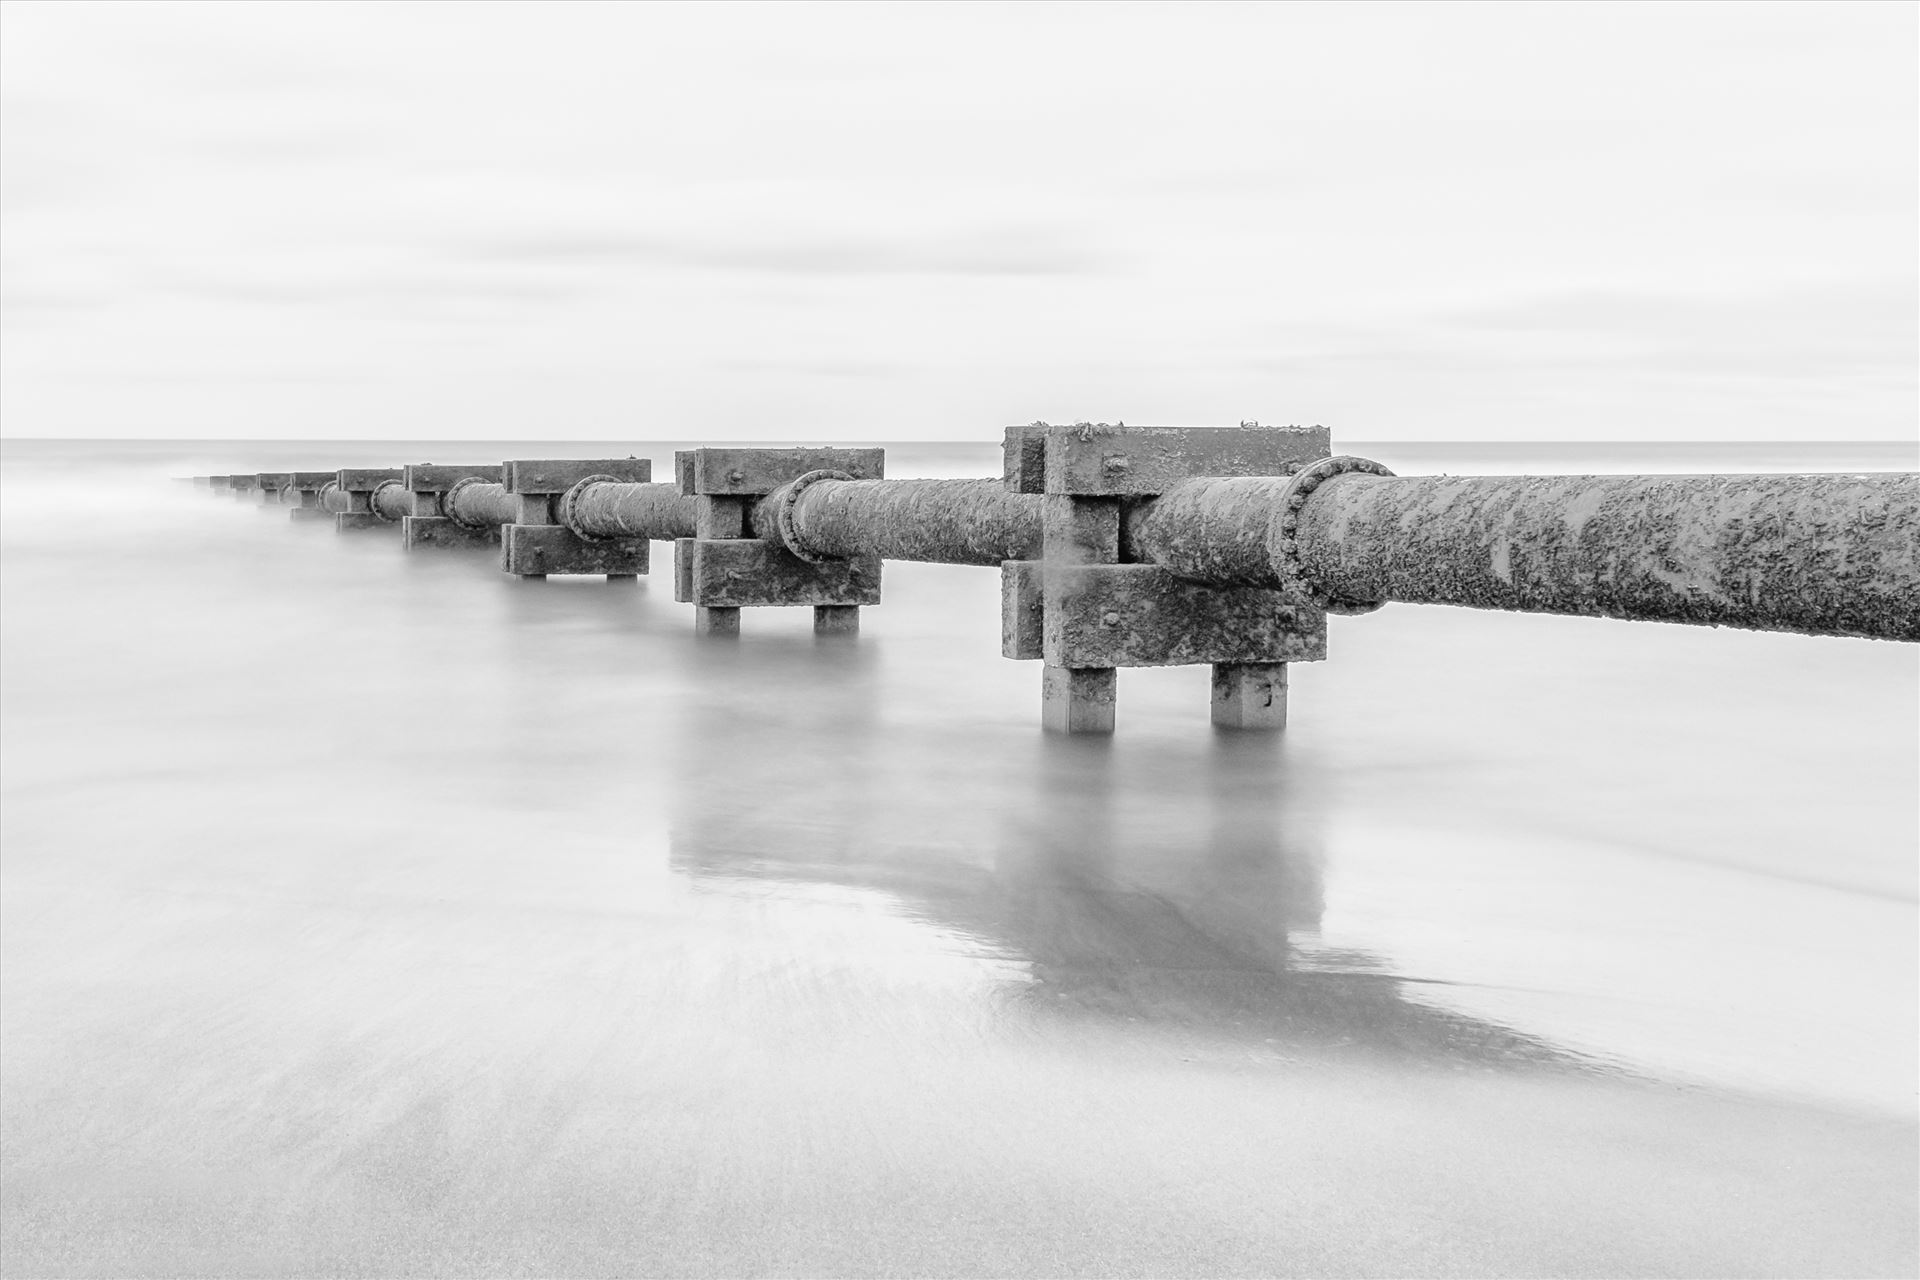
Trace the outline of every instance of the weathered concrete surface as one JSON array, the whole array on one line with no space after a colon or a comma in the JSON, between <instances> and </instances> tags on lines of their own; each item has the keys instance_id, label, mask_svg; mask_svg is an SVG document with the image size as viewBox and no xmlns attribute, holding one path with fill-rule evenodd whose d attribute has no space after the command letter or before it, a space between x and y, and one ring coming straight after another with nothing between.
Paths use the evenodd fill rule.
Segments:
<instances>
[{"instance_id":1,"label":"weathered concrete surface","mask_svg":"<svg viewBox=\"0 0 1920 1280\"><path fill-rule=\"evenodd\" d=\"M645 539L627 540L586 541L565 526L510 523L500 526L502 569L515 576L576 575L603 575L619 577L648 573L650 565L650 546Z\"/></svg>"},{"instance_id":2,"label":"weathered concrete surface","mask_svg":"<svg viewBox=\"0 0 1920 1280\"><path fill-rule=\"evenodd\" d=\"M445 516L472 530L493 529L516 522L519 512L518 498L507 491L503 484L478 482L457 484L442 499Z\"/></svg>"},{"instance_id":3,"label":"weathered concrete surface","mask_svg":"<svg viewBox=\"0 0 1920 1280\"><path fill-rule=\"evenodd\" d=\"M1032 560L1006 561L1002 565L1002 653L1004 657L1017 660L1037 660L1044 656L1043 622L1044 562Z\"/></svg>"},{"instance_id":4,"label":"weathered concrete surface","mask_svg":"<svg viewBox=\"0 0 1920 1280\"><path fill-rule=\"evenodd\" d=\"M1920 640L1920 476L1898 473L1866 474L1506 477L1422 477L1336 476L1324 482L1299 510L1297 539L1300 570L1310 587L1340 601L1439 603L1500 610L1601 616L1820 634Z\"/></svg>"},{"instance_id":5,"label":"weathered concrete surface","mask_svg":"<svg viewBox=\"0 0 1920 1280\"><path fill-rule=\"evenodd\" d=\"M501 477L506 489L514 494L561 494L587 478L599 475L625 482L644 483L651 480L651 459L626 458L622 459L549 460L509 460L503 464Z\"/></svg>"},{"instance_id":6,"label":"weathered concrete surface","mask_svg":"<svg viewBox=\"0 0 1920 1280\"><path fill-rule=\"evenodd\" d=\"M410 464L404 468L404 483L413 492L445 492L462 480L471 478L498 484L503 478L504 467L496 464L482 465Z\"/></svg>"},{"instance_id":7,"label":"weathered concrete surface","mask_svg":"<svg viewBox=\"0 0 1920 1280\"><path fill-rule=\"evenodd\" d=\"M682 493L676 484L658 483L645 484L600 482L583 485L571 498L564 515L570 528L586 538L624 537L668 541L695 536L699 499Z\"/></svg>"},{"instance_id":8,"label":"weathered concrete surface","mask_svg":"<svg viewBox=\"0 0 1920 1280\"><path fill-rule=\"evenodd\" d=\"M1131 427L1122 425L1081 423L1008 428L1003 446L1007 487L1018 492L1117 497L1155 495L1186 479L1204 476L1280 476L1303 463L1328 456L1330 435L1325 427L1218 428Z\"/></svg>"},{"instance_id":9,"label":"weathered concrete surface","mask_svg":"<svg viewBox=\"0 0 1920 1280\"><path fill-rule=\"evenodd\" d=\"M884 559L955 564L989 565L1034 557L1042 543L1040 499L1009 492L996 480L821 480L804 488L794 505L792 524L807 552L830 557L878 556ZM783 493L777 492L754 507L751 517L754 536L781 542L776 513Z\"/></svg>"},{"instance_id":10,"label":"weathered concrete surface","mask_svg":"<svg viewBox=\"0 0 1920 1280\"><path fill-rule=\"evenodd\" d=\"M676 541L676 601L711 609L750 606L853 606L878 604L880 599L881 563L878 557L867 556L816 564L798 558L778 543L754 539L688 539Z\"/></svg>"},{"instance_id":11,"label":"weathered concrete surface","mask_svg":"<svg viewBox=\"0 0 1920 1280\"><path fill-rule=\"evenodd\" d=\"M445 517L410 515L402 520L402 544L410 550L416 548L487 548L498 544L500 540L500 526L491 526L481 529L470 528Z\"/></svg>"},{"instance_id":12,"label":"weathered concrete surface","mask_svg":"<svg viewBox=\"0 0 1920 1280\"><path fill-rule=\"evenodd\" d=\"M1323 659L1326 652L1325 617L1320 611L1272 589L1216 587L1192 583L1152 565L1050 565L1044 565L1043 655L1048 665L1073 668L1303 661Z\"/></svg>"},{"instance_id":13,"label":"weathered concrete surface","mask_svg":"<svg viewBox=\"0 0 1920 1280\"><path fill-rule=\"evenodd\" d=\"M675 452L676 482L683 493L716 496L763 496L807 473L818 470L841 471L859 479L878 479L884 476L884 448L703 448Z\"/></svg>"}]
</instances>

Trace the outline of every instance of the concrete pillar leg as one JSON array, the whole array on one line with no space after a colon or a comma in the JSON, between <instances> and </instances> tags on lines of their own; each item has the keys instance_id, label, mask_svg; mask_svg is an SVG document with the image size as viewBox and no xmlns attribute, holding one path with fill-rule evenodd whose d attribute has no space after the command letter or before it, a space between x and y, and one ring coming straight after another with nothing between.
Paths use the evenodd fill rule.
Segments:
<instances>
[{"instance_id":1,"label":"concrete pillar leg","mask_svg":"<svg viewBox=\"0 0 1920 1280\"><path fill-rule=\"evenodd\" d=\"M612 582L637 582L640 575L627 573L616 573L606 575L607 581Z\"/></svg>"},{"instance_id":2,"label":"concrete pillar leg","mask_svg":"<svg viewBox=\"0 0 1920 1280\"><path fill-rule=\"evenodd\" d=\"M1047 665L1043 667L1042 708L1043 727L1046 731L1069 733L1110 733L1114 731L1117 670L1113 668L1066 668Z\"/></svg>"},{"instance_id":3,"label":"concrete pillar leg","mask_svg":"<svg viewBox=\"0 0 1920 1280\"><path fill-rule=\"evenodd\" d=\"M859 629L860 606L814 606L813 611L814 632L819 635L856 635Z\"/></svg>"},{"instance_id":4,"label":"concrete pillar leg","mask_svg":"<svg viewBox=\"0 0 1920 1280\"><path fill-rule=\"evenodd\" d=\"M1287 663L1217 663L1212 665L1211 721L1217 727L1248 730L1278 730L1285 727L1287 708Z\"/></svg>"},{"instance_id":5,"label":"concrete pillar leg","mask_svg":"<svg viewBox=\"0 0 1920 1280\"><path fill-rule=\"evenodd\" d=\"M736 607L715 607L697 606L695 610L694 629L696 636L709 637L738 636L740 627L740 609Z\"/></svg>"}]
</instances>

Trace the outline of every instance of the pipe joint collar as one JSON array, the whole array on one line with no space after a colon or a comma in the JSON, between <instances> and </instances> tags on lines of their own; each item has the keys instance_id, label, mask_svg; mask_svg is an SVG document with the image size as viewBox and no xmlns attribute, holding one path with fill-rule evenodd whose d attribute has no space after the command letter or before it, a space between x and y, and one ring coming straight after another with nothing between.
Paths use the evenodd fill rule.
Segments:
<instances>
[{"instance_id":1,"label":"pipe joint collar","mask_svg":"<svg viewBox=\"0 0 1920 1280\"><path fill-rule=\"evenodd\" d=\"M1306 574L1300 560L1297 536L1299 514L1316 489L1328 479L1345 474L1394 475L1392 471L1376 462L1349 454L1322 459L1304 467L1292 475L1281 503L1269 527L1268 546L1270 561L1283 589L1311 601L1331 613L1356 614L1371 612L1383 606L1384 601L1348 601L1333 599L1315 587Z\"/></svg>"},{"instance_id":2,"label":"pipe joint collar","mask_svg":"<svg viewBox=\"0 0 1920 1280\"><path fill-rule=\"evenodd\" d=\"M821 469L802 474L773 496L775 524L782 542L791 553L809 563L820 564L832 561L835 557L823 555L806 546L795 527L795 510L798 499L807 488L823 481L850 481L856 478L843 470Z\"/></svg>"},{"instance_id":3,"label":"pipe joint collar","mask_svg":"<svg viewBox=\"0 0 1920 1280\"><path fill-rule=\"evenodd\" d=\"M616 477L602 474L586 476L562 494L556 506L556 515L559 524L568 529L577 537L586 542L602 542L617 541L617 537L591 534L582 528L577 517L577 504L589 486L605 483L623 483Z\"/></svg>"}]
</instances>

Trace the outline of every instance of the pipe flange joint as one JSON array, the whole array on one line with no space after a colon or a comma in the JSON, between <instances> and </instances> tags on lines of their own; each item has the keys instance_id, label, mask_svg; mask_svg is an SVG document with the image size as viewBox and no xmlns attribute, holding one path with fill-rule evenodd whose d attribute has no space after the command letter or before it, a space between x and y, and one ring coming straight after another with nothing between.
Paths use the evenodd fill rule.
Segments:
<instances>
[{"instance_id":1,"label":"pipe flange joint","mask_svg":"<svg viewBox=\"0 0 1920 1280\"><path fill-rule=\"evenodd\" d=\"M389 479L378 482L368 494L368 511L384 522L397 523L399 518L386 516L380 509L379 495L390 488L400 489L403 493L408 492L401 481Z\"/></svg>"},{"instance_id":2,"label":"pipe flange joint","mask_svg":"<svg viewBox=\"0 0 1920 1280\"><path fill-rule=\"evenodd\" d=\"M327 498L330 493L341 491L337 478L326 481L317 489L313 491L315 509L325 512L327 511Z\"/></svg>"},{"instance_id":3,"label":"pipe flange joint","mask_svg":"<svg viewBox=\"0 0 1920 1280\"><path fill-rule=\"evenodd\" d=\"M1325 481L1341 474L1366 474L1391 477L1393 472L1377 462L1355 456L1341 455L1323 459L1305 466L1293 473L1279 509L1269 528L1269 557L1283 589L1308 599L1331 614L1363 614L1382 608L1384 601L1360 602L1335 599L1313 587L1300 564L1297 538L1298 516L1310 496Z\"/></svg>"},{"instance_id":4,"label":"pipe flange joint","mask_svg":"<svg viewBox=\"0 0 1920 1280\"><path fill-rule=\"evenodd\" d=\"M797 500L806 489L822 481L850 481L856 478L843 470L821 469L802 474L774 495L776 528L785 547L798 558L813 564L828 563L837 558L820 554L806 547L793 524Z\"/></svg>"},{"instance_id":5,"label":"pipe flange joint","mask_svg":"<svg viewBox=\"0 0 1920 1280\"><path fill-rule=\"evenodd\" d=\"M558 500L556 513L558 523L584 542L608 542L620 540L620 536L603 536L590 534L581 529L576 518L577 503L588 486L603 483L624 483L617 477L603 474L587 476L568 489Z\"/></svg>"},{"instance_id":6,"label":"pipe flange joint","mask_svg":"<svg viewBox=\"0 0 1920 1280\"><path fill-rule=\"evenodd\" d=\"M468 486L487 484L492 482L477 476L465 476L455 481L440 497L440 508L442 515L460 527L476 531L484 531L489 527L484 523L470 522L461 518L457 513L455 496Z\"/></svg>"}]
</instances>

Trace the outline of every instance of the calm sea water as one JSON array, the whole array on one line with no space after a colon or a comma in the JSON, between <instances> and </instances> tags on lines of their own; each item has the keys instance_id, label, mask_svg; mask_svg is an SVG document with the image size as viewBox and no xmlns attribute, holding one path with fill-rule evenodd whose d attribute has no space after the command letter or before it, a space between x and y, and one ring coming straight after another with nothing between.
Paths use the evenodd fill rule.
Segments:
<instances>
[{"instance_id":1,"label":"calm sea water","mask_svg":"<svg viewBox=\"0 0 1920 1280\"><path fill-rule=\"evenodd\" d=\"M1038 732L1038 665L1000 659L996 573L894 563L856 642L815 641L806 611L748 611L739 643L696 643L658 543L650 579L508 581L486 555L404 555L392 535L345 536L166 480L191 473L634 453L669 471L672 445L9 443L4 447L4 853L0 857L0 1258L8 1275L509 1274L1913 1274L1916 1264L1916 850L1920 837L1920 652L1916 646L1401 606L1331 623L1330 661L1294 668L1292 724L1283 736L1219 735L1207 723L1205 669L1125 671L1112 741L1058 740ZM1408 473L1913 469L1913 449L1866 446L1344 446ZM897 446L890 475L994 475L995 448Z\"/></svg>"}]
</instances>

